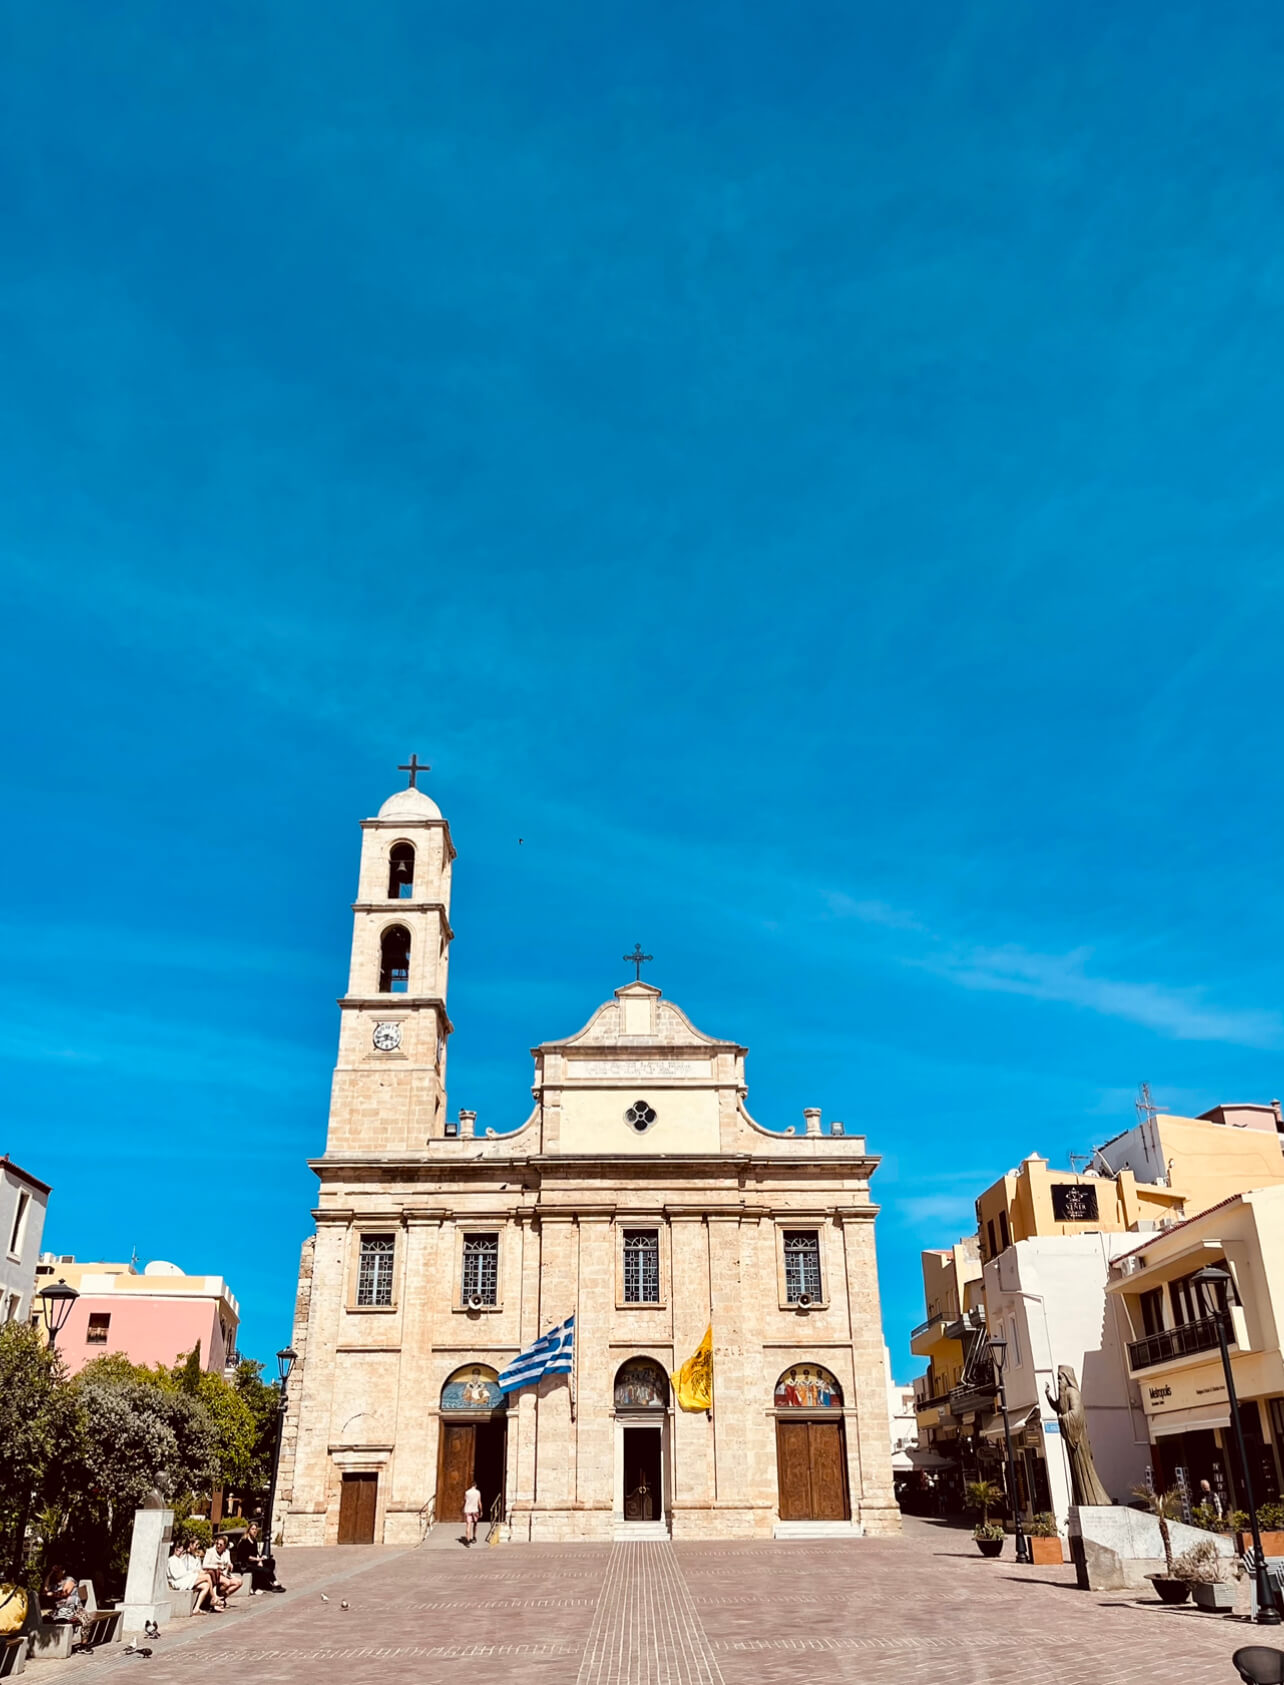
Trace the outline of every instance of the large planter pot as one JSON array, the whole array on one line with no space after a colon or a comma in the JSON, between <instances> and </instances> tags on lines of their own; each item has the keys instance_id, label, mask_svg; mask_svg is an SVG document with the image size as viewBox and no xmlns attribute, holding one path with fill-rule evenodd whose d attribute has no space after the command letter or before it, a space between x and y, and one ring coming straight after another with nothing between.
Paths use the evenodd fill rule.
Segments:
<instances>
[{"instance_id":1,"label":"large planter pot","mask_svg":"<svg viewBox=\"0 0 1284 1685\"><path fill-rule=\"evenodd\" d=\"M1267 1558L1284 1557L1284 1532L1262 1530L1261 1535L1263 1551ZM1237 1551L1241 1554L1253 1548L1252 1532L1238 1532L1236 1536L1237 1544Z\"/></svg>"},{"instance_id":2,"label":"large planter pot","mask_svg":"<svg viewBox=\"0 0 1284 1685\"><path fill-rule=\"evenodd\" d=\"M1190 1584L1183 1579L1171 1578L1165 1575L1147 1575L1162 1603L1174 1605L1181 1604L1187 1601L1190 1591Z\"/></svg>"},{"instance_id":3,"label":"large planter pot","mask_svg":"<svg viewBox=\"0 0 1284 1685\"><path fill-rule=\"evenodd\" d=\"M1004 1538L991 1539L975 1538L974 1541L982 1556L990 1558L996 1558L1000 1556L1006 1542Z\"/></svg>"},{"instance_id":4,"label":"large planter pot","mask_svg":"<svg viewBox=\"0 0 1284 1685\"><path fill-rule=\"evenodd\" d=\"M1206 1583L1195 1582L1191 1588L1196 1605L1205 1610L1224 1611L1232 1611L1235 1604L1235 1586L1228 1582Z\"/></svg>"},{"instance_id":5,"label":"large planter pot","mask_svg":"<svg viewBox=\"0 0 1284 1685\"><path fill-rule=\"evenodd\" d=\"M1031 1560L1034 1565L1061 1565L1064 1559L1060 1537L1049 1537L1031 1536L1028 1541L1031 1552Z\"/></svg>"}]
</instances>

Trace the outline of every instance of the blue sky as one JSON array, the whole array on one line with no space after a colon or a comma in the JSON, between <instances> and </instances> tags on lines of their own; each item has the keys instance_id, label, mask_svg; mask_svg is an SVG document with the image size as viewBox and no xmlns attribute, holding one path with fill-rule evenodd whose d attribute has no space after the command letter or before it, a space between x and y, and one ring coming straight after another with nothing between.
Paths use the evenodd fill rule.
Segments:
<instances>
[{"instance_id":1,"label":"blue sky","mask_svg":"<svg viewBox=\"0 0 1284 1685\"><path fill-rule=\"evenodd\" d=\"M747 1042L753 1113L781 1128L818 1103L882 1151L880 1244L888 1333L901 1372L919 1305L917 1249L952 1240L978 1190L1031 1149L1060 1160L1129 1124L1138 1080L1177 1110L1284 1089L1281 886L1280 120L1284 14L1269 5L1073 5L601 4L70 4L14 11L0 65L1 553L9 615L0 1034L7 1148L55 1187L47 1240L80 1256L160 1256L230 1276L256 1356L284 1343L324 1125L360 833L415 748L456 835L450 1101L502 1129L526 1114L532 1043L574 1030L629 972L618 957L641 938L656 982L705 1030Z\"/></svg>"}]
</instances>

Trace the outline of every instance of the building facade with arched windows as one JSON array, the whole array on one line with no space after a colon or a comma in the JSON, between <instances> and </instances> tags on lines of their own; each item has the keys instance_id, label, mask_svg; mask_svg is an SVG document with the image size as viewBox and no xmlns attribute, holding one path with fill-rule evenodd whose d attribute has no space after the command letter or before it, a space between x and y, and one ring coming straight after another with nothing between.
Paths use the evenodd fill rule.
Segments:
<instances>
[{"instance_id":1,"label":"building facade with arched windows","mask_svg":"<svg viewBox=\"0 0 1284 1685\"><path fill-rule=\"evenodd\" d=\"M807 1108L801 1128L765 1128L748 1113L744 1046L700 1031L658 988L638 980L617 988L576 1033L534 1047L534 1105L524 1120L446 1112L447 992L453 850L448 824L425 792L402 789L365 823L348 989L341 1001L339 1049L312 1236L303 1247L293 1343L297 1352L274 1526L288 1543L418 1542L433 1523L458 1524L464 1489L475 1480L487 1512L513 1541L658 1536L695 1538L896 1531L870 1180L878 1164L863 1139ZM537 1337L575 1315L576 1369L504 1396L498 1373ZM713 1327L714 1400L710 1411L680 1409L670 1377Z\"/></svg>"}]
</instances>

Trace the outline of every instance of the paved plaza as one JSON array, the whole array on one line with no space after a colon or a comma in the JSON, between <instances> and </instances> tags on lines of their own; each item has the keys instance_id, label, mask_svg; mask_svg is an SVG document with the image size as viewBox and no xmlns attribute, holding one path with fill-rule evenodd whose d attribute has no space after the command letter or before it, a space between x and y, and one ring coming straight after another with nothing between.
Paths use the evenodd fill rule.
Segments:
<instances>
[{"instance_id":1,"label":"paved plaza","mask_svg":"<svg viewBox=\"0 0 1284 1685\"><path fill-rule=\"evenodd\" d=\"M148 1661L113 1651L28 1668L34 1684L63 1685L64 1678L145 1670L150 1685L190 1685L194 1679L273 1685L434 1685L438 1682L530 1681L532 1685L776 1685L804 1680L1029 1685L1236 1685L1230 1653L1263 1633L1242 1619L1169 1609L1119 1593L1079 1593L1071 1568L1031 1568L980 1559L966 1532L910 1520L903 1539L850 1541L445 1548L439 1535L423 1548L341 1547L280 1553L289 1595L258 1598L233 1612L171 1627Z\"/></svg>"}]
</instances>

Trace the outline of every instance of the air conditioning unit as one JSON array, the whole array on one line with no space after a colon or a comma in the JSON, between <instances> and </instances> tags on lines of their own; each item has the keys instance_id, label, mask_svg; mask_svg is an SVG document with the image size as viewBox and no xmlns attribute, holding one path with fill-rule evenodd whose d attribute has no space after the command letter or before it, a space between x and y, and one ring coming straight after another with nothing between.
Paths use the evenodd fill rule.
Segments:
<instances>
[{"instance_id":1,"label":"air conditioning unit","mask_svg":"<svg viewBox=\"0 0 1284 1685\"><path fill-rule=\"evenodd\" d=\"M799 1295L795 1302L795 1307L804 1310L810 1308L812 1304L812 1300L810 1295L804 1293Z\"/></svg>"},{"instance_id":2,"label":"air conditioning unit","mask_svg":"<svg viewBox=\"0 0 1284 1685\"><path fill-rule=\"evenodd\" d=\"M1118 1266L1121 1274L1130 1275L1145 1267L1145 1261L1143 1256L1126 1256L1119 1260Z\"/></svg>"},{"instance_id":3,"label":"air conditioning unit","mask_svg":"<svg viewBox=\"0 0 1284 1685\"><path fill-rule=\"evenodd\" d=\"M484 1302L481 1297L474 1295L467 1300L467 1308L470 1310L479 1310L483 1308Z\"/></svg>"}]
</instances>

